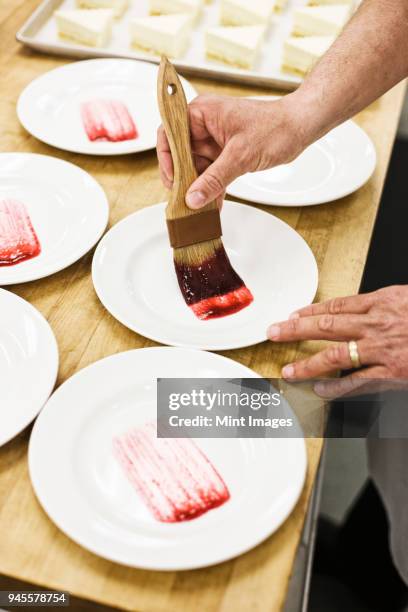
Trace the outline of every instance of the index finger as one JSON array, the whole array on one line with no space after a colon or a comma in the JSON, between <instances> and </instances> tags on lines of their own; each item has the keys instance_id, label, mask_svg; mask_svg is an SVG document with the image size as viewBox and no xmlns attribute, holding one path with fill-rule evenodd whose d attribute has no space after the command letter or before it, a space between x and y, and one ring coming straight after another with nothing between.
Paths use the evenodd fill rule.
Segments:
<instances>
[{"instance_id":1,"label":"index finger","mask_svg":"<svg viewBox=\"0 0 408 612\"><path fill-rule=\"evenodd\" d=\"M366 320L366 317L359 315L324 315L320 316L301 317L274 324L269 327L267 333L269 340L276 342L288 342L310 340L334 340L343 341L362 338L370 322Z\"/></svg>"},{"instance_id":2,"label":"index finger","mask_svg":"<svg viewBox=\"0 0 408 612\"><path fill-rule=\"evenodd\" d=\"M158 159L160 168L161 177L164 184L168 189L171 189L173 181L174 175L174 171L172 158L169 143L163 126L160 126L157 133L157 147L156 145Z\"/></svg>"},{"instance_id":3,"label":"index finger","mask_svg":"<svg viewBox=\"0 0 408 612\"><path fill-rule=\"evenodd\" d=\"M300 309L291 314L290 319L301 317L328 314L366 314L370 309L373 303L373 294L371 293L359 295L335 298L324 302L313 304Z\"/></svg>"}]
</instances>

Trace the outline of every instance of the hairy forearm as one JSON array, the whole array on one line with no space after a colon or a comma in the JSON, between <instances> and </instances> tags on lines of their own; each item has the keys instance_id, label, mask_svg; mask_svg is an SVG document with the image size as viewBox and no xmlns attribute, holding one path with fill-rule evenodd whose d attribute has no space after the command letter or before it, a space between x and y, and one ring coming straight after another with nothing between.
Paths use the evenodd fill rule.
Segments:
<instances>
[{"instance_id":1,"label":"hairy forearm","mask_svg":"<svg viewBox=\"0 0 408 612\"><path fill-rule=\"evenodd\" d=\"M240 175L291 162L309 145L336 126L354 115L408 75L408 0L365 0L343 32L298 90L276 101L258 101L216 96L199 96L190 105L190 126L194 154L200 176L191 186L186 197L187 206L196 210L217 199L221 199L227 186ZM169 145L163 129L159 132L158 153L164 183L171 189L173 171Z\"/></svg>"},{"instance_id":2,"label":"hairy forearm","mask_svg":"<svg viewBox=\"0 0 408 612\"><path fill-rule=\"evenodd\" d=\"M357 113L408 75L408 0L365 0L362 4L341 35L296 92L291 95L291 102L301 112L305 144L311 143L339 124Z\"/></svg>"}]
</instances>

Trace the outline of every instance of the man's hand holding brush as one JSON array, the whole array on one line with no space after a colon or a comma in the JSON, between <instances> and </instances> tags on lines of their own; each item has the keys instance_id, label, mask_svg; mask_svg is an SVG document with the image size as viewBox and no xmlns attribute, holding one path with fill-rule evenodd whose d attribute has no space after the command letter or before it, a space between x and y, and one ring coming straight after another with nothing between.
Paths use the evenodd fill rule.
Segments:
<instances>
[{"instance_id":1,"label":"man's hand holding brush","mask_svg":"<svg viewBox=\"0 0 408 612\"><path fill-rule=\"evenodd\" d=\"M365 0L340 36L299 88L294 92L279 99L270 101L208 95L199 96L189 106L189 118L193 152L200 177L191 185L186 197L187 206L194 209L200 208L217 199L221 201L227 186L241 174L266 169L292 161L308 146L339 124L353 116L408 75L408 2L398 0ZM172 188L173 170L170 149L164 130L159 128L157 148L162 179L166 188Z\"/></svg>"},{"instance_id":2,"label":"man's hand holding brush","mask_svg":"<svg viewBox=\"0 0 408 612\"><path fill-rule=\"evenodd\" d=\"M298 156L309 142L299 121L300 114L296 112L296 105L292 103L292 94L283 99L266 101L208 95L199 96L189 106L189 114L192 148L197 169L200 175L190 188L186 197L186 204L193 209L200 208L214 200L222 202L227 185L244 173L266 169L276 165L289 162ZM171 190L173 178L173 165L168 141L163 127L159 128L157 149L163 184Z\"/></svg>"}]
</instances>

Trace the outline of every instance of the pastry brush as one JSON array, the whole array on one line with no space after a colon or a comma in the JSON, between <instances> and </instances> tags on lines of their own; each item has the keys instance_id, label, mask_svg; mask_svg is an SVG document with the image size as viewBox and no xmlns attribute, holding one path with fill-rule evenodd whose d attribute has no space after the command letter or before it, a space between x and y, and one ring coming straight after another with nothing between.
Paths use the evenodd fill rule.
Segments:
<instances>
[{"instance_id":1,"label":"pastry brush","mask_svg":"<svg viewBox=\"0 0 408 612\"><path fill-rule=\"evenodd\" d=\"M170 146L174 169L174 181L166 211L167 223L171 245L174 250L174 263L180 289L186 303L198 318L203 320L221 317L235 313L248 306L253 300L253 295L233 268L221 240L222 233L219 209L215 201L196 211L188 208L185 202L187 191L198 176L195 166L192 152L187 102L181 82L173 65L164 56L161 61L158 78L158 100L162 120Z\"/></svg>"}]
</instances>

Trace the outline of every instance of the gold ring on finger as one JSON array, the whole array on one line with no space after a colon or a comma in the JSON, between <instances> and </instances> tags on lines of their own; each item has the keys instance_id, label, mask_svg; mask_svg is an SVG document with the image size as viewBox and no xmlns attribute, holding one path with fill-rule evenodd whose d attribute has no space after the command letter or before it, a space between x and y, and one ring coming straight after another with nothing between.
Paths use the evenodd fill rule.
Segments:
<instances>
[{"instance_id":1,"label":"gold ring on finger","mask_svg":"<svg viewBox=\"0 0 408 612\"><path fill-rule=\"evenodd\" d=\"M358 347L357 342L355 341L349 341L348 346L350 358L353 368L360 368L362 364L361 363Z\"/></svg>"}]
</instances>

